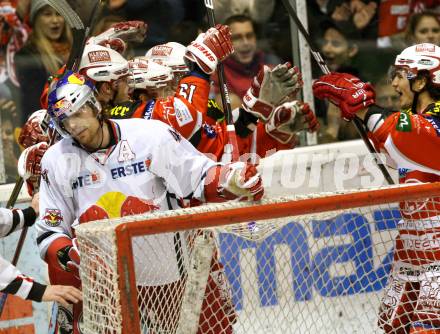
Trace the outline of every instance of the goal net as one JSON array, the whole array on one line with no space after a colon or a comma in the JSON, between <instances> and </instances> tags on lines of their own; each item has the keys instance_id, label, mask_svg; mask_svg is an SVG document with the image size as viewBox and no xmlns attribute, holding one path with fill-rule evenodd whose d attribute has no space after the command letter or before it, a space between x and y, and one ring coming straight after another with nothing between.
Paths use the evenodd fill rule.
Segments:
<instances>
[{"instance_id":1,"label":"goal net","mask_svg":"<svg viewBox=\"0 0 440 334\"><path fill-rule=\"evenodd\" d=\"M84 224L76 228L81 255L81 274L83 294L83 333L103 333L183 333L187 334L204 333L382 333L377 324L379 309L393 261L393 245L401 215L398 202L410 203L421 210L427 209L433 197L440 196L440 186L436 184L421 184L405 187L388 187L372 190L268 199L257 203L231 202L172 211L133 216Z\"/></svg>"}]
</instances>

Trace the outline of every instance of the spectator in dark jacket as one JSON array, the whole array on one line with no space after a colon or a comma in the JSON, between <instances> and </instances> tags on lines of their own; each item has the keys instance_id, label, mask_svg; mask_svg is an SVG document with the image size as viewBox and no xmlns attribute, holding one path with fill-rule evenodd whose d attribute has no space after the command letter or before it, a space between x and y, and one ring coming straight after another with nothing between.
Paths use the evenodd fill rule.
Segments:
<instances>
[{"instance_id":1,"label":"spectator in dark jacket","mask_svg":"<svg viewBox=\"0 0 440 334\"><path fill-rule=\"evenodd\" d=\"M47 0L33 0L31 5L30 20L33 29L28 41L25 45L15 56L16 72L18 81L20 82L22 118L22 124L26 121L29 115L40 108L40 96L43 88L49 76L56 74L59 69L66 63L71 50L72 42L70 31L63 17L58 13L49 5Z\"/></svg>"}]
</instances>

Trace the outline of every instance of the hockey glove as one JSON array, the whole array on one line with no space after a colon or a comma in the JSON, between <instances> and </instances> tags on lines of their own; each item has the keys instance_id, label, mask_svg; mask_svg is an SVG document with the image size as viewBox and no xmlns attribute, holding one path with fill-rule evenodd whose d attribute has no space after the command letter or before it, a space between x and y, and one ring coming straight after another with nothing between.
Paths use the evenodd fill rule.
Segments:
<instances>
[{"instance_id":1,"label":"hockey glove","mask_svg":"<svg viewBox=\"0 0 440 334\"><path fill-rule=\"evenodd\" d=\"M310 132L316 132L319 128L319 124L313 112L307 103L302 103L298 101L291 102L287 102L276 108L269 120L265 125L265 129L267 134L282 144L286 144L293 148L298 144L296 133L301 130L306 126Z\"/></svg>"},{"instance_id":2,"label":"hockey glove","mask_svg":"<svg viewBox=\"0 0 440 334\"><path fill-rule=\"evenodd\" d=\"M285 98L296 94L303 84L301 74L296 66L292 68L290 63L278 64L275 68L271 69L268 66L264 65L252 82L251 86L243 98L243 106L245 110L262 120L263 122L267 122L275 106L281 103Z\"/></svg>"},{"instance_id":3,"label":"hockey glove","mask_svg":"<svg viewBox=\"0 0 440 334\"><path fill-rule=\"evenodd\" d=\"M228 200L237 199L241 199L260 200L264 194L264 190L261 177L255 166L244 162L235 162L223 166L220 172L219 186L219 190L222 196Z\"/></svg>"},{"instance_id":4,"label":"hockey glove","mask_svg":"<svg viewBox=\"0 0 440 334\"><path fill-rule=\"evenodd\" d=\"M75 238L73 239L72 240L72 245L68 251L68 255L70 259L71 260L67 261L66 268L67 266L68 271L72 272L79 280L80 278L79 272L80 266L80 254L79 249L77 243L77 239Z\"/></svg>"},{"instance_id":5,"label":"hockey glove","mask_svg":"<svg viewBox=\"0 0 440 334\"><path fill-rule=\"evenodd\" d=\"M147 24L142 21L126 21L113 24L110 28L97 36L89 38L86 44L92 44L99 45L112 48L114 50L122 54L126 49L126 42L136 42L140 43L145 39L147 30Z\"/></svg>"},{"instance_id":6,"label":"hockey glove","mask_svg":"<svg viewBox=\"0 0 440 334\"><path fill-rule=\"evenodd\" d=\"M46 115L46 109L41 109L32 113L22 128L18 140L19 144L25 148L27 148L35 144L42 142L49 142L49 138L47 134L43 131L42 124Z\"/></svg>"},{"instance_id":7,"label":"hockey glove","mask_svg":"<svg viewBox=\"0 0 440 334\"><path fill-rule=\"evenodd\" d=\"M79 250L77 244L76 237L72 241L72 245L67 246L58 250L57 252L57 256L59 264L63 270L70 272L77 278L80 279L79 271L80 261L80 255Z\"/></svg>"},{"instance_id":8,"label":"hockey glove","mask_svg":"<svg viewBox=\"0 0 440 334\"><path fill-rule=\"evenodd\" d=\"M26 181L29 195L32 196L34 192L38 191L40 178L41 174L41 160L48 148L48 144L44 142L39 143L25 149L21 154L19 158L18 165L18 172L21 177Z\"/></svg>"},{"instance_id":9,"label":"hockey glove","mask_svg":"<svg viewBox=\"0 0 440 334\"><path fill-rule=\"evenodd\" d=\"M186 60L197 64L200 68L203 71L207 74L211 74L215 71L218 64L232 53L233 49L229 27L224 25L216 25L216 28L211 28L204 33L202 33L187 47L185 55Z\"/></svg>"},{"instance_id":10,"label":"hockey glove","mask_svg":"<svg viewBox=\"0 0 440 334\"><path fill-rule=\"evenodd\" d=\"M352 75L345 73L331 73L323 76L313 83L313 90L314 96L320 99L329 99L334 104L339 107L342 113L342 117L347 120L351 120L355 117L357 112L375 103L375 94L374 90L370 84L362 82L360 79Z\"/></svg>"}]
</instances>

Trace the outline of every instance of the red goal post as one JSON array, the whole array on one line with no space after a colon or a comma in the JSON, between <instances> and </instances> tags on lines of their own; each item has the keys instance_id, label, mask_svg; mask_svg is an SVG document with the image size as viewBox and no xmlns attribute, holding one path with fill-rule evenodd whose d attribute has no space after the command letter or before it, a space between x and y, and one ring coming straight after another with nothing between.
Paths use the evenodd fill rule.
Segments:
<instances>
[{"instance_id":1,"label":"red goal post","mask_svg":"<svg viewBox=\"0 0 440 334\"><path fill-rule=\"evenodd\" d=\"M201 322L200 308L207 279L203 274L203 261L195 255L198 241L202 243L203 254L209 253L209 237L213 237L215 248L209 259L216 256L225 268L227 284L235 310L234 333L286 333L291 332L312 333L325 332L329 333L362 332L368 333L377 332L377 313L382 292L390 266L393 239L397 233L393 229L398 221L398 203L403 201L424 202L440 195L440 183L394 186L371 190L359 190L342 193L328 193L267 199L258 203L232 202L89 223L76 227L81 255L81 274L84 297L84 333L91 333L195 333ZM201 330L201 332L220 334L218 330ZM165 285L173 288L165 291L156 287ZM176 235L180 238L180 247L176 246ZM209 328L211 323L208 318L204 328ZM197 239L203 230L204 239Z\"/></svg>"}]
</instances>

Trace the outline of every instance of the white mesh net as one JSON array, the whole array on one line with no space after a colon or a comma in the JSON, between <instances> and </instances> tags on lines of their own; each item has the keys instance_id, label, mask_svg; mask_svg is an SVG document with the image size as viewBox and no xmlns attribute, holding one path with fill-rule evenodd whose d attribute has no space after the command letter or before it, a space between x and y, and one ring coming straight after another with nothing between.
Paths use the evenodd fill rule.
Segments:
<instances>
[{"instance_id":1,"label":"white mesh net","mask_svg":"<svg viewBox=\"0 0 440 334\"><path fill-rule=\"evenodd\" d=\"M228 203L152 214L84 224L76 229L81 253L81 273L84 296L84 333L126 333L123 313L136 312L139 316L138 333L213 333L383 333L377 326L382 295L387 306L382 308L381 318L391 323L400 312L398 299L403 301L400 288L383 290L387 284L393 258L393 245L401 215L397 202L378 205L268 220L258 220L241 224L225 225L211 228L138 236L132 239L134 267L136 286L130 286L128 274L130 264L123 262L123 270L118 272L118 247L115 230L118 225L153 218L163 218L164 223L169 216L194 214L200 212L226 210L253 205L248 203ZM120 302L121 284L137 291L137 300L129 300L133 310L122 309ZM269 202L302 201L297 198L277 198ZM423 220L425 225L438 220L431 217ZM404 320L400 319L397 327L405 328ZM419 274L415 280L421 284Z\"/></svg>"}]
</instances>

